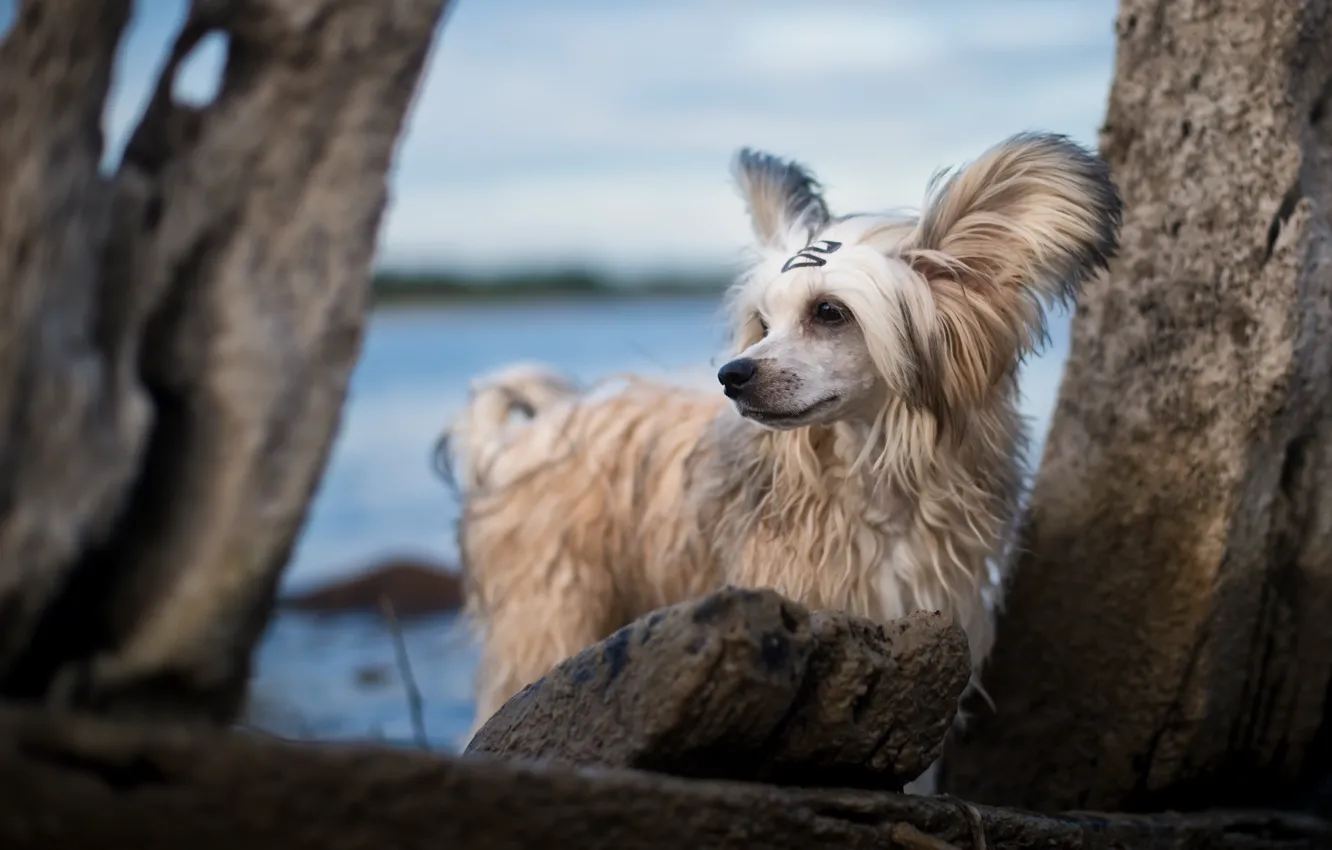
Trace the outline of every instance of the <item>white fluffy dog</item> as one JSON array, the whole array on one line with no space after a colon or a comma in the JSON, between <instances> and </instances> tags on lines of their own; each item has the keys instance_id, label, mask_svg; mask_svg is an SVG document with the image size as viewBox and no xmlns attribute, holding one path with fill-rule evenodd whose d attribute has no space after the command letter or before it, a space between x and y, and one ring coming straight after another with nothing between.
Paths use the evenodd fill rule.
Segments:
<instances>
[{"instance_id":1,"label":"white fluffy dog","mask_svg":"<svg viewBox=\"0 0 1332 850\"><path fill-rule=\"evenodd\" d=\"M730 292L736 354L717 373L725 395L632 379L615 392L592 396L541 366L517 366L480 381L447 437L467 493L459 532L471 611L483 635L477 722L559 662L648 611L728 584L771 588L812 608L840 609L884 622L920 609L944 612L966 629L975 672L989 653L1010 538L1023 487L1026 437L1018 409L1017 371L1021 360L1043 337L1046 306L1074 299L1079 283L1103 268L1116 248L1122 203L1102 161L1059 135L1025 134L1005 140L969 166L933 181L920 216L830 215L813 176L798 165L744 149L734 168L757 238L757 257Z\"/></svg>"}]
</instances>

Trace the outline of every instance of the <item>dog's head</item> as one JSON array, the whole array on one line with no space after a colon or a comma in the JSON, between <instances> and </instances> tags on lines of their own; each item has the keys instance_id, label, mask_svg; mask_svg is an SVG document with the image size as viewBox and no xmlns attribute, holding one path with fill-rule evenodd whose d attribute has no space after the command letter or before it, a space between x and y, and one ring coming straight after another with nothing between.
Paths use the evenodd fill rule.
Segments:
<instances>
[{"instance_id":1,"label":"dog's head","mask_svg":"<svg viewBox=\"0 0 1332 850\"><path fill-rule=\"evenodd\" d=\"M761 258L733 287L730 299L735 323L736 357L719 369L718 378L741 414L768 427L782 429L858 418L870 421L893 398L933 415L941 435L971 407L983 404L1043 336L1047 306L1074 300L1079 284L1105 266L1117 246L1122 204L1104 162L1062 136L1024 133L995 146L970 165L932 181L918 219L875 215L831 216L813 176L801 166L746 149L735 158L736 177L750 214Z\"/></svg>"}]
</instances>

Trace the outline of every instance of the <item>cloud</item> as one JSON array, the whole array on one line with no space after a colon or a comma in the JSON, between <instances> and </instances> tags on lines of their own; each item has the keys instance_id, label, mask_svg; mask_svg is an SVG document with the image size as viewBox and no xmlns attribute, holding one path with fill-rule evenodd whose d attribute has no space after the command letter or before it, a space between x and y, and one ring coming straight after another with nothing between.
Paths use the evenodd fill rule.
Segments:
<instances>
[{"instance_id":1,"label":"cloud","mask_svg":"<svg viewBox=\"0 0 1332 850\"><path fill-rule=\"evenodd\" d=\"M974 156L1010 132L1046 127L1094 144L1112 67L1114 3L966 2L928 8L865 3L681 2L659 6L574 2L554 7L516 0L462 2L445 31L400 153L401 179L383 231L381 257L400 262L442 261L471 268L538 263L584 263L624 270L713 266L733 257L748 233L742 209L729 184L728 159L740 145L754 145L808 162L829 187L831 200L842 210L915 205L934 170Z\"/></svg>"},{"instance_id":2,"label":"cloud","mask_svg":"<svg viewBox=\"0 0 1332 850\"><path fill-rule=\"evenodd\" d=\"M1024 111L1013 110L1011 100L991 100L967 91L930 109L846 109L816 121L798 121L778 110L693 107L688 122L662 112L629 112L632 120L612 121L595 102L564 107L565 128L542 137L547 145L565 146L564 153L522 142L515 132L507 149L465 154L444 138L434 150L442 161L414 164L407 149L403 161L425 179L411 190L395 192L383 235L383 257L397 263L427 263L433 258L467 269L546 264L591 264L627 271L662 268L692 271L713 270L733 260L750 235L743 207L729 179L729 160L736 147L752 143L808 163L824 183L832 207L840 212L917 206L928 179L938 168L966 161L1010 133L1042 126L1066 132L1093 144L1103 96L1088 98L1105 81L1095 68L1069 74L1044 76L1023 90L1032 103Z\"/></svg>"},{"instance_id":3,"label":"cloud","mask_svg":"<svg viewBox=\"0 0 1332 850\"><path fill-rule=\"evenodd\" d=\"M678 0L669 4L622 3L617 0L458 0L433 54L392 170L392 202L383 224L379 256L386 262L438 263L497 270L517 265L579 263L627 271L714 266L734 256L747 235L747 223L729 182L728 163L733 150L747 144L801 159L817 171L840 210L914 206L931 172L973 156L1011 132L1043 127L1093 144L1112 71L1114 0L1061 3L1050 0L956 0L947 4L891 4L828 0L816 4L794 0ZM137 118L185 8L183 0L143 0L120 57L107 122L112 159ZM191 99L208 95L224 57L220 44L210 45L183 70L177 89ZM0 22L12 13L13 0L0 0Z\"/></svg>"}]
</instances>

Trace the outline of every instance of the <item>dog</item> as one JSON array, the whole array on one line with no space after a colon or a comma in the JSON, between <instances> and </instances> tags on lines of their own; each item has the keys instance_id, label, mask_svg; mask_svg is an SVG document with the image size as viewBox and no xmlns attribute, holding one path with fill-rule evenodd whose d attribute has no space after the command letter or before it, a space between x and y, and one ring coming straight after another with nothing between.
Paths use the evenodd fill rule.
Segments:
<instances>
[{"instance_id":1,"label":"dog","mask_svg":"<svg viewBox=\"0 0 1332 850\"><path fill-rule=\"evenodd\" d=\"M801 164L745 148L732 167L756 237L749 264L726 294L735 351L716 374L722 391L693 390L631 376L611 392L590 393L540 364L519 364L474 382L467 405L445 434L466 495L458 530L469 606L483 642L477 693L477 725L556 664L647 612L728 585L771 588L813 609L837 609L884 622L921 609L943 612L966 630L975 688L991 646L1025 482L1027 437L1018 407L1018 366L1045 339L1047 310L1074 302L1080 286L1107 266L1118 246L1122 202L1104 161L1061 135L1027 132L1000 142L967 166L935 176L918 215L830 214L817 179Z\"/></svg>"}]
</instances>

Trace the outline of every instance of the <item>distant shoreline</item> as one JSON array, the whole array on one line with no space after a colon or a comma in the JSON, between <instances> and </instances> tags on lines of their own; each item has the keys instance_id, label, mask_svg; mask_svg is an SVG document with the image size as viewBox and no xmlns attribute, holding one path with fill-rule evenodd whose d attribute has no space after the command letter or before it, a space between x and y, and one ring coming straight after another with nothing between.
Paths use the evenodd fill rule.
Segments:
<instances>
[{"instance_id":1,"label":"distant shoreline","mask_svg":"<svg viewBox=\"0 0 1332 850\"><path fill-rule=\"evenodd\" d=\"M374 306L398 306L425 303L502 302L588 298L627 300L679 298L721 297L728 282L723 277L701 278L663 277L631 281L616 281L600 275L575 271L541 275L533 274L498 275L490 277L460 276L443 273L381 270L372 279Z\"/></svg>"}]
</instances>

